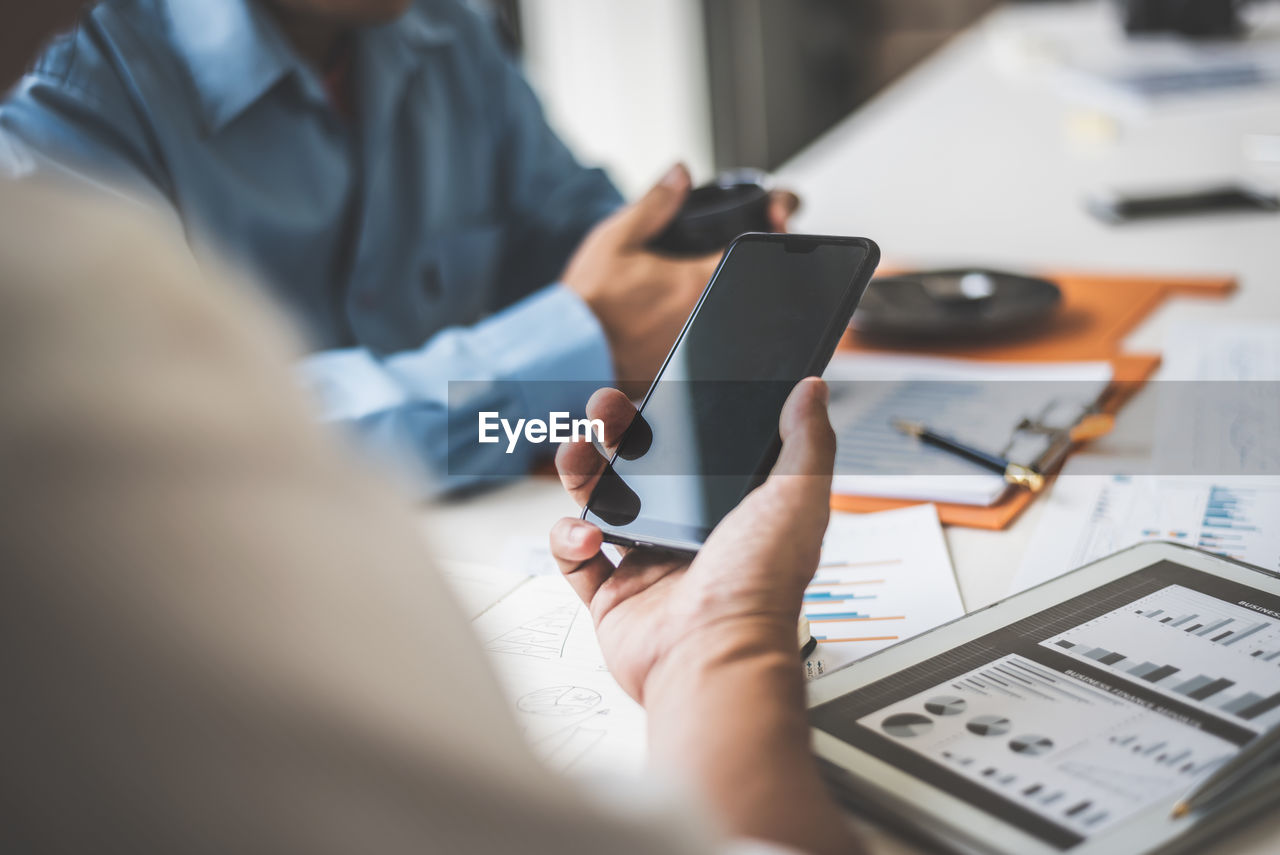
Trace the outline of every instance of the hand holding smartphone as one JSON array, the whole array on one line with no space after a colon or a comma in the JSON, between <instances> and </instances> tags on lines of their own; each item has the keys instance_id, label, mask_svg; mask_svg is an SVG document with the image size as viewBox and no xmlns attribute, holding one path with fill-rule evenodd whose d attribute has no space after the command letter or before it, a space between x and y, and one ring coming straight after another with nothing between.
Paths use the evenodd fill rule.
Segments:
<instances>
[{"instance_id":1,"label":"hand holding smartphone","mask_svg":"<svg viewBox=\"0 0 1280 855\"><path fill-rule=\"evenodd\" d=\"M584 508L582 518L599 526L608 541L629 546L654 546L695 553L718 522L767 476L779 451L778 419L788 394L799 380L824 371L878 262L880 250L867 238L749 233L731 243Z\"/></svg>"}]
</instances>

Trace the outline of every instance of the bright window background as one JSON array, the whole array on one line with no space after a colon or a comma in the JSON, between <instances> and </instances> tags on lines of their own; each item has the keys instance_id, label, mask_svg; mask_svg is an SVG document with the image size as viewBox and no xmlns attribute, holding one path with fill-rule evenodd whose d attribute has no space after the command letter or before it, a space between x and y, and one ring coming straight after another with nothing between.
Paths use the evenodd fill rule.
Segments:
<instances>
[{"instance_id":1,"label":"bright window background","mask_svg":"<svg viewBox=\"0 0 1280 855\"><path fill-rule=\"evenodd\" d=\"M642 192L674 162L684 160L700 183L712 175L711 125L701 5L693 0L521 0L525 71L541 98L553 125L582 161L603 166L628 198Z\"/></svg>"}]
</instances>

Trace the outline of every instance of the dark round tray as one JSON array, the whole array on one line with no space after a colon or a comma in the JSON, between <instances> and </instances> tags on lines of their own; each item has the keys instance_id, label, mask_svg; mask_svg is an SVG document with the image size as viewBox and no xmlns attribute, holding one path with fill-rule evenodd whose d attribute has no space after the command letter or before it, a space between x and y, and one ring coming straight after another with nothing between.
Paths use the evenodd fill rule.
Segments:
<instances>
[{"instance_id":1,"label":"dark round tray","mask_svg":"<svg viewBox=\"0 0 1280 855\"><path fill-rule=\"evenodd\" d=\"M1052 281L999 271L973 268L924 271L875 279L868 287L850 324L858 333L870 337L888 339L958 340L1012 336L1035 330L1052 316L1061 302L1061 291Z\"/></svg>"}]
</instances>

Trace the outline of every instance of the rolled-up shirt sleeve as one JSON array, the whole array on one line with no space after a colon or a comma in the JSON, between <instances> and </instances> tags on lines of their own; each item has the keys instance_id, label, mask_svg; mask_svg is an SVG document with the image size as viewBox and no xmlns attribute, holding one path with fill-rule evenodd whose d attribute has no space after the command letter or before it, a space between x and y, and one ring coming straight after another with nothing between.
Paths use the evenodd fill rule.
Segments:
<instances>
[{"instance_id":1,"label":"rolled-up shirt sleeve","mask_svg":"<svg viewBox=\"0 0 1280 855\"><path fill-rule=\"evenodd\" d=\"M548 456L548 445L525 442L479 442L479 413L494 413L513 424L520 419L547 419L554 413L581 414L591 390L613 380L609 348L599 322L579 297L562 285L554 283L473 326L450 328L431 338L422 348L379 359L365 349L330 350L308 356L299 369L325 420L353 435L361 446L400 473L401 479L422 495L465 488L526 473L539 456Z\"/></svg>"}]
</instances>

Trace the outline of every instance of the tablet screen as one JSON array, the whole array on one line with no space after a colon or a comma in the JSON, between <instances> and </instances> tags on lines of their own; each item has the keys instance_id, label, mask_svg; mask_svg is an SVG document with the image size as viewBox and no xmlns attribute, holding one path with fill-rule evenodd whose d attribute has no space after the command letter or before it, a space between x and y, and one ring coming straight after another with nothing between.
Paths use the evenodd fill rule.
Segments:
<instances>
[{"instance_id":1,"label":"tablet screen","mask_svg":"<svg viewBox=\"0 0 1280 855\"><path fill-rule=\"evenodd\" d=\"M1145 808L1183 794L1261 731L1280 723L1280 597L1169 561L1161 561L812 709L814 726L1031 834L1051 846L1065 850L1128 819Z\"/></svg>"}]
</instances>

